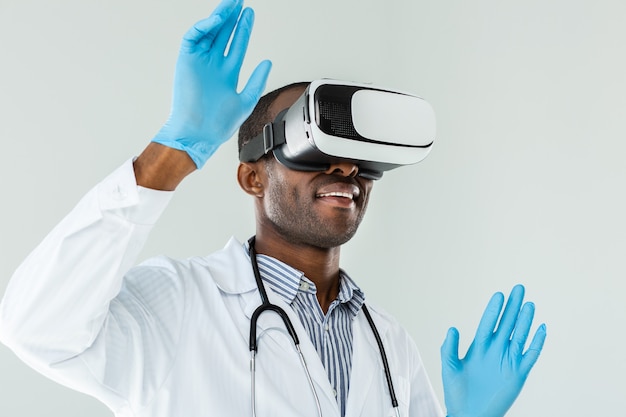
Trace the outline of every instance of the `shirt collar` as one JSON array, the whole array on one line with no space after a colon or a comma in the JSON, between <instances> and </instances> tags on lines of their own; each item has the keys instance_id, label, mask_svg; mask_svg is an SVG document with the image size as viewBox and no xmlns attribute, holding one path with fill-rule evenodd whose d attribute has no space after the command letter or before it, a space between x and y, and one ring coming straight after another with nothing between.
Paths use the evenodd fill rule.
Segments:
<instances>
[{"instance_id":1,"label":"shirt collar","mask_svg":"<svg viewBox=\"0 0 626 417\"><path fill-rule=\"evenodd\" d=\"M338 300L346 305L350 310L352 315L356 316L364 303L365 299L365 296L363 292L344 270L340 270L340 286Z\"/></svg>"},{"instance_id":2,"label":"shirt collar","mask_svg":"<svg viewBox=\"0 0 626 417\"><path fill-rule=\"evenodd\" d=\"M315 284L306 277L303 272L298 270L275 258L266 255L258 254L257 259L262 280L278 295L288 304L291 305L299 291L315 294L316 292ZM365 299L364 293L345 271L340 270L340 286L337 300L348 308L353 316L356 316L364 303ZM244 245L248 254L247 241Z\"/></svg>"}]
</instances>

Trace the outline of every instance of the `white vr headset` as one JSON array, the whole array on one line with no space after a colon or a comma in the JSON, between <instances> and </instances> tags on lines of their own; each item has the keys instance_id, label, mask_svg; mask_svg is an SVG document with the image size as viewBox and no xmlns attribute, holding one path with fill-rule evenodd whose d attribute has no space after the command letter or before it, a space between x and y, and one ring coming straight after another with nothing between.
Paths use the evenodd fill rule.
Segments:
<instances>
[{"instance_id":1,"label":"white vr headset","mask_svg":"<svg viewBox=\"0 0 626 417\"><path fill-rule=\"evenodd\" d=\"M325 171L332 163L348 161L359 166L359 176L371 179L379 179L385 171L404 165L417 163L427 156L434 142L436 129L435 116L432 108L425 100L407 93L360 83L324 79L312 82L300 98L289 108L280 113L272 123L266 124L262 133L251 140L240 150L239 159L243 162L252 162L271 152L280 163L291 169L303 171Z\"/></svg>"}]
</instances>

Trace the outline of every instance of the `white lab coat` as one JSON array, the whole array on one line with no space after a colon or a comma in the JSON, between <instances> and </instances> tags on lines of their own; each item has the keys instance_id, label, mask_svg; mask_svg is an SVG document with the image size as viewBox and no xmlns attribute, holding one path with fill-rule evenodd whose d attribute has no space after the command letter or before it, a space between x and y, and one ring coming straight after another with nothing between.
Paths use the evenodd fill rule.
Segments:
<instances>
[{"instance_id":1,"label":"white lab coat","mask_svg":"<svg viewBox=\"0 0 626 417\"><path fill-rule=\"evenodd\" d=\"M0 338L23 360L51 379L102 400L117 416L168 417L251 416L249 331L250 317L260 301L249 261L240 243L232 238L224 249L209 256L180 260L158 257L132 268L152 226L167 204L172 194L136 187L130 160L89 192L78 205L44 240L17 270L10 283L0 308ZM279 318L274 313L264 313L258 324L259 351L257 357L256 396L258 416L317 416L312 393L292 342ZM393 318L374 306L369 307L385 345L402 416L441 417L442 413L414 343ZM353 362L346 416L391 416L392 410L377 344L362 311L354 321ZM270 300L288 312L294 325L325 416L339 416L339 409L323 366L296 314L278 297L269 290Z\"/></svg>"}]
</instances>

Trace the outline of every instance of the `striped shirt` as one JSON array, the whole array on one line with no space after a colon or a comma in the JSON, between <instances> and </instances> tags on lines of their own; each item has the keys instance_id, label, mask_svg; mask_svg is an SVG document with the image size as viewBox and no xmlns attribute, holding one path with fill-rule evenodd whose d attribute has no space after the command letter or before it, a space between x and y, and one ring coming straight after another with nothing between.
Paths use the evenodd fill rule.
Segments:
<instances>
[{"instance_id":1,"label":"striped shirt","mask_svg":"<svg viewBox=\"0 0 626 417\"><path fill-rule=\"evenodd\" d=\"M340 270L340 283L339 294L324 315L316 297L316 288L314 283L305 277L303 273L276 259L265 255L258 255L257 260L262 280L296 312L303 326L306 330L321 359L335 393L341 414L345 416L345 408L349 388L353 349L352 344L353 339L352 322L364 303L364 294L360 289L345 272Z\"/></svg>"}]
</instances>

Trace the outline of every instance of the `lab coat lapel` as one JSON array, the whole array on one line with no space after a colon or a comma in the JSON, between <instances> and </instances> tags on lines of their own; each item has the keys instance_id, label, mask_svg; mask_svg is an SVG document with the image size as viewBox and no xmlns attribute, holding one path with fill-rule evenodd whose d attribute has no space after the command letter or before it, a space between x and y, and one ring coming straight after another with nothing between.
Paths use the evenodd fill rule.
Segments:
<instances>
[{"instance_id":1,"label":"lab coat lapel","mask_svg":"<svg viewBox=\"0 0 626 417\"><path fill-rule=\"evenodd\" d=\"M353 330L353 357L349 391L346 409L346 417L355 417L367 414L363 411L364 406L374 398L380 398L382 393L374 392L374 388L379 385L373 383L378 378L385 378L384 374L381 356L376 340L372 331L363 312L361 310L355 319ZM385 322L379 321L375 323L381 337L384 341L388 326Z\"/></svg>"},{"instance_id":2,"label":"lab coat lapel","mask_svg":"<svg viewBox=\"0 0 626 417\"><path fill-rule=\"evenodd\" d=\"M212 278L221 291L234 297L231 316L234 326L240 334L243 341L247 347L249 343L249 320L251 313L247 314L249 310L254 311L252 306L260 304L260 298L256 289L256 285L249 259L241 243L234 238L231 238L223 249L212 254L206 260L206 265L210 272ZM237 314L242 308L245 314Z\"/></svg>"},{"instance_id":3,"label":"lab coat lapel","mask_svg":"<svg viewBox=\"0 0 626 417\"><path fill-rule=\"evenodd\" d=\"M243 315L236 325L247 346L249 340L250 320L254 312L262 303L256 285L249 259L239 242L232 237L224 249L214 254L209 264L211 273L216 283L221 290L229 294L238 295ZM339 416L340 412L333 391L322 363L317 352L295 312L281 298L268 288L267 291L270 302L280 307L286 311L299 338L300 346L325 415L332 411L331 416ZM295 355L295 349L282 320L278 314L271 312L266 312L260 317L257 323L257 337L270 338L280 350L289 355ZM305 378L304 372L296 377ZM263 341L259 341L260 349L262 349ZM267 331L271 329L278 329L278 331Z\"/></svg>"}]
</instances>

